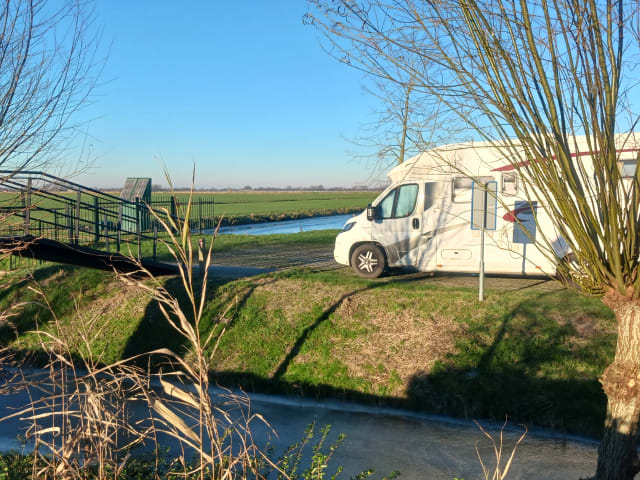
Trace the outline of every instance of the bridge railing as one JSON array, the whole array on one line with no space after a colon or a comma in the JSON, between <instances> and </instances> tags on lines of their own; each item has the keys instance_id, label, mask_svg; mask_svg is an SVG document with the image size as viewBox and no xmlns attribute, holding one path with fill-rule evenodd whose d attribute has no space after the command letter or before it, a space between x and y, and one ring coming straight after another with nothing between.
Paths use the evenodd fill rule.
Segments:
<instances>
[{"instance_id":1,"label":"bridge railing","mask_svg":"<svg viewBox=\"0 0 640 480\"><path fill-rule=\"evenodd\" d=\"M168 215L179 221L182 209L179 200L169 196L152 199L151 204L147 205L139 200L131 201L42 172L29 171L20 173L0 170L0 236L33 235L71 244L89 245L108 252L123 251L142 258L143 244L148 243L152 248L146 254L156 259L158 242L158 232L161 228L151 210L163 220ZM191 228L201 230L214 228L214 200L196 199L192 207Z\"/></svg>"}]
</instances>

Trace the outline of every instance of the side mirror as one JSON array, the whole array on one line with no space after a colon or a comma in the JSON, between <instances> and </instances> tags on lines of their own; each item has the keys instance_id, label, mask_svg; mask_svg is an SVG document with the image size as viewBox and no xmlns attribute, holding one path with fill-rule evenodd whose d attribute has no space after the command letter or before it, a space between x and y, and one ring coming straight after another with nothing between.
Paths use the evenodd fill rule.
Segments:
<instances>
[{"instance_id":1,"label":"side mirror","mask_svg":"<svg viewBox=\"0 0 640 480\"><path fill-rule=\"evenodd\" d=\"M367 219L368 221L372 221L375 220L376 214L375 216L376 210L377 209L370 204L367 207Z\"/></svg>"}]
</instances>

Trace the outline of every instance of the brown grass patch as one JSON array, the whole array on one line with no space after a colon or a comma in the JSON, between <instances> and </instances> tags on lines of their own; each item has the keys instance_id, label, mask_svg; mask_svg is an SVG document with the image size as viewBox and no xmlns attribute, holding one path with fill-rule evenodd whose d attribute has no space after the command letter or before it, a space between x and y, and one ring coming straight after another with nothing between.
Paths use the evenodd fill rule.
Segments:
<instances>
[{"instance_id":1,"label":"brown grass patch","mask_svg":"<svg viewBox=\"0 0 640 480\"><path fill-rule=\"evenodd\" d=\"M325 285L317 282L309 284L297 280L287 279L280 279L273 282L263 282L256 287L256 292L261 293L268 294L269 298L269 302L266 308L268 313L272 313L277 310L281 311L288 322L292 325L296 324L296 318L303 314L309 312L317 305L321 305L323 309L328 309L349 291L348 288Z\"/></svg>"},{"instance_id":2,"label":"brown grass patch","mask_svg":"<svg viewBox=\"0 0 640 480\"><path fill-rule=\"evenodd\" d=\"M394 385L391 394L395 396L403 396L411 378L417 373L416 368L422 371L429 371L437 360L442 360L446 354L454 351L455 341L462 332L463 327L451 318L435 312L426 314L415 308L407 307L395 312L384 307L392 301L397 301L402 292L394 290L358 293L346 299L336 312L336 323L350 324L354 315L366 318L365 323L370 327L367 332L354 339L343 341L336 339L334 350L336 358L348 365L350 374L370 379L374 388L389 386L392 375L400 377L401 385Z\"/></svg>"},{"instance_id":3,"label":"brown grass patch","mask_svg":"<svg viewBox=\"0 0 640 480\"><path fill-rule=\"evenodd\" d=\"M371 291L345 286L326 285L319 282L303 282L293 279L281 279L275 280L261 279L255 282L255 293L265 295L269 300L266 306L268 316L278 310L289 324L296 325L301 315L307 314L319 304L324 312L337 305L332 320L337 331L332 337L334 358L348 367L349 374L356 377L366 378L374 390L385 389L391 396L405 396L407 387L417 368L421 371L429 371L437 360L443 360L446 355L454 350L456 340L465 327L455 320L455 316L433 311L426 313L411 305L416 305L416 297L399 289L388 289ZM320 360L320 353L307 351L294 358L295 363L313 363ZM345 336L341 329L358 331L354 339L349 335ZM389 309L389 303L403 303L403 308ZM417 302L424 308L425 302Z\"/></svg>"}]
</instances>

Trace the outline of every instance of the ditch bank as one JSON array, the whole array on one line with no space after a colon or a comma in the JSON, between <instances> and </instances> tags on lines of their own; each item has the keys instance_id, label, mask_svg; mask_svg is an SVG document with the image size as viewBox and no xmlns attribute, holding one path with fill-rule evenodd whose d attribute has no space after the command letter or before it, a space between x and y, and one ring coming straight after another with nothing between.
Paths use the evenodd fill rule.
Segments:
<instances>
[{"instance_id":1,"label":"ditch bank","mask_svg":"<svg viewBox=\"0 0 640 480\"><path fill-rule=\"evenodd\" d=\"M612 313L599 300L580 297L552 283L537 280L487 279L485 302L478 303L474 279L459 277L396 276L374 281L358 279L345 269L332 271L294 270L210 286L201 334L221 335L210 365L213 378L221 384L251 391L314 397L326 397L456 416L468 419L481 418L530 424L593 437L599 436L605 413L605 399L597 379L612 358L615 344L615 323ZM37 337L31 331L37 325L45 331L62 337L75 356L93 354L105 364L158 348L169 348L189 358L189 346L177 336L141 288L123 284L109 273L49 265L34 271L34 281L42 288L56 316L42 306L42 299L26 287L36 284L22 283L8 286L0 297L0 307L22 302L14 317L0 329L1 342L24 354L41 350ZM184 302L180 279L167 279L164 286Z\"/></svg>"}]
</instances>

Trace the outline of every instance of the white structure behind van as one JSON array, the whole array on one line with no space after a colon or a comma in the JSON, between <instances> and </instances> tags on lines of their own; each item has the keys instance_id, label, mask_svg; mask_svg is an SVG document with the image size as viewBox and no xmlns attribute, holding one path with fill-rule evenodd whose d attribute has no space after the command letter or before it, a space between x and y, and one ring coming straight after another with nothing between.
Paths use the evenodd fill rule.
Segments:
<instances>
[{"instance_id":1,"label":"white structure behind van","mask_svg":"<svg viewBox=\"0 0 640 480\"><path fill-rule=\"evenodd\" d=\"M336 239L334 257L338 263L352 266L357 273L366 277L377 277L388 267L408 266L427 272L478 272L480 257L480 229L472 229L472 189L490 187L498 193L487 197L496 209L495 220L485 232L485 272L494 274L555 275L557 261L569 254L566 243L555 231L536 192L528 191L530 198L526 195L521 176L526 174L526 166L518 160L518 152L512 149L509 158L504 157L505 149L488 142L447 145L419 154L388 172L392 184L378 196L366 211L348 221ZM618 162L624 176L634 176L639 150L640 135L619 137ZM572 157L588 171L593 171L591 156L583 138L576 137ZM541 243L551 246L551 250L538 247Z\"/></svg>"}]
</instances>

